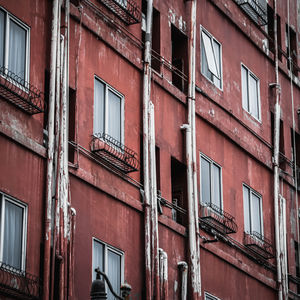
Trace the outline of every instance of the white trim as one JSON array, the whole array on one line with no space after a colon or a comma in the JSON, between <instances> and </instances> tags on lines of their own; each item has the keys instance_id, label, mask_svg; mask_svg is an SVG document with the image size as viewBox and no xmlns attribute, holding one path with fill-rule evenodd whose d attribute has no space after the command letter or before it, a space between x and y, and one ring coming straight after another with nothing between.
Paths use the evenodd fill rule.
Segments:
<instances>
[{"instance_id":1,"label":"white trim","mask_svg":"<svg viewBox=\"0 0 300 300\"><path fill-rule=\"evenodd\" d=\"M210 82L220 90L223 91L223 77L222 58L222 44L212 35L201 25L200 26L200 55L201 63L200 70L202 75ZM213 52L214 61L217 66L217 69L219 73L219 77L217 76L212 72L211 71L209 67L208 67L213 76L220 80L220 87L217 86L215 82L206 76L202 71L202 64L203 64L201 52L202 48L202 32L204 32L209 38L210 36L211 41L214 41L218 44L220 48L220 61L219 63L220 65L217 63L214 51ZM213 47L212 43L211 42L211 47ZM204 46L205 51L206 53L206 49ZM209 62L206 63L209 65Z\"/></svg>"},{"instance_id":2,"label":"white trim","mask_svg":"<svg viewBox=\"0 0 300 300\"><path fill-rule=\"evenodd\" d=\"M202 201L201 180L201 159L202 157L210 163L210 171L212 170L211 166L214 165L220 168L220 206L219 208L223 210L223 194L222 175L222 166L217 163L209 157L203 153L201 151L200 153L199 165L200 169L200 194L199 198L200 200L200 204L204 206L206 205L206 203ZM211 196L210 203L212 203L212 201L211 201L213 197L212 194L214 183L213 184L214 179L212 175L212 173L210 173L210 192Z\"/></svg>"},{"instance_id":3,"label":"white trim","mask_svg":"<svg viewBox=\"0 0 300 300\"><path fill-rule=\"evenodd\" d=\"M94 91L93 112L93 134L98 132L94 132L95 108L95 81L97 80L102 83L105 87L104 96L105 97L104 102L104 112L105 118L104 123L105 121L104 128L104 133L107 133L108 111L108 92L109 90L113 93L120 98L121 103L120 120L120 131L121 138L120 142L125 145L124 140L124 116L125 98L123 94L118 91L110 85L105 81L96 75L94 75Z\"/></svg>"},{"instance_id":4,"label":"white trim","mask_svg":"<svg viewBox=\"0 0 300 300\"><path fill-rule=\"evenodd\" d=\"M221 300L221 299L207 292L204 292L204 300Z\"/></svg>"},{"instance_id":5,"label":"white trim","mask_svg":"<svg viewBox=\"0 0 300 300\"><path fill-rule=\"evenodd\" d=\"M22 240L21 261L21 270L19 271L25 271L26 267L26 257L27 235L27 226L28 210L28 206L24 203L2 192L0 192L0 196L1 218L1 222L0 227L1 233L0 260L2 263L3 259L3 254L4 232L5 210L5 205L6 201L10 202L17 206L21 207L23 210L23 214L22 235Z\"/></svg>"},{"instance_id":6,"label":"white trim","mask_svg":"<svg viewBox=\"0 0 300 300\"><path fill-rule=\"evenodd\" d=\"M3 55L4 55L4 67L8 69L9 53L9 40L10 22L11 20L24 29L26 33L25 50L25 69L24 80L28 82L29 84L30 80L30 31L30 27L28 26L23 22L15 16L9 12L1 6L0 7L0 11L1 9L4 13L5 21L4 39L5 43L5 47Z\"/></svg>"},{"instance_id":7,"label":"white trim","mask_svg":"<svg viewBox=\"0 0 300 300\"><path fill-rule=\"evenodd\" d=\"M242 102L242 106L244 110L248 113L255 119L259 122L261 123L261 110L260 91L260 79L245 65L241 62L241 84ZM249 80L250 76L254 78L256 80L257 86L256 84L257 89L257 93L258 111L258 117L255 116L251 110L250 104L249 93ZM247 73L247 99L246 99L249 106L249 111L248 109L244 107L243 102L244 104L243 93L242 72L242 68L246 69Z\"/></svg>"}]
</instances>

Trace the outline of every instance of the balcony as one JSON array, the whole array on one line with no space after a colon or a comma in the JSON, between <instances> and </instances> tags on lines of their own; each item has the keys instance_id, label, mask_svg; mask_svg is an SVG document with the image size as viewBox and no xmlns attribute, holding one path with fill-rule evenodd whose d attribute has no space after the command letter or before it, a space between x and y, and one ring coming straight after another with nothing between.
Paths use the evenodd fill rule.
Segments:
<instances>
[{"instance_id":1,"label":"balcony","mask_svg":"<svg viewBox=\"0 0 300 300\"><path fill-rule=\"evenodd\" d=\"M221 234L225 234L236 233L238 229L238 227L233 216L223 210L217 206L211 203L201 207L200 225L205 228L213 229L221 233Z\"/></svg>"},{"instance_id":2,"label":"balcony","mask_svg":"<svg viewBox=\"0 0 300 300\"><path fill-rule=\"evenodd\" d=\"M29 300L30 299L40 299L40 295L41 287L39 278L26 272L22 272L10 266L0 262L0 290L1 294L7 296L19 299Z\"/></svg>"},{"instance_id":3,"label":"balcony","mask_svg":"<svg viewBox=\"0 0 300 300\"><path fill-rule=\"evenodd\" d=\"M100 158L124 173L130 173L128 172L138 171L139 163L137 159L137 153L125 146L115 139L107 134L102 133L98 133L93 135L91 143L91 151Z\"/></svg>"},{"instance_id":4,"label":"balcony","mask_svg":"<svg viewBox=\"0 0 300 300\"><path fill-rule=\"evenodd\" d=\"M267 239L267 238L256 232L252 232L251 234L249 233L244 233L244 245L253 251L257 254L265 259L269 259L274 257L274 248L271 241Z\"/></svg>"},{"instance_id":5,"label":"balcony","mask_svg":"<svg viewBox=\"0 0 300 300\"><path fill-rule=\"evenodd\" d=\"M44 94L36 88L25 81L17 75L10 71L6 68L0 66L0 96L21 109L27 113L31 115L43 112L45 111Z\"/></svg>"},{"instance_id":6,"label":"balcony","mask_svg":"<svg viewBox=\"0 0 300 300\"><path fill-rule=\"evenodd\" d=\"M142 22L141 21L141 11L134 0L97 0L103 4L113 12L119 18L128 25L129 25Z\"/></svg>"},{"instance_id":7,"label":"balcony","mask_svg":"<svg viewBox=\"0 0 300 300\"><path fill-rule=\"evenodd\" d=\"M240 7L257 25L262 26L266 25L268 23L267 14L267 4L266 0L234 0Z\"/></svg>"}]
</instances>

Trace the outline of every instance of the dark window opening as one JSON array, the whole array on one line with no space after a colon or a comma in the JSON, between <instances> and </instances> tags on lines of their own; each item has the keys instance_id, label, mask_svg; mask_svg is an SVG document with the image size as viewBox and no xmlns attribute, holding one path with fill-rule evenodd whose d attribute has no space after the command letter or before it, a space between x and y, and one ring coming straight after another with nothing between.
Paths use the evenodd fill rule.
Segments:
<instances>
[{"instance_id":1,"label":"dark window opening","mask_svg":"<svg viewBox=\"0 0 300 300\"><path fill-rule=\"evenodd\" d=\"M296 77L298 73L297 68L297 45L296 34L294 30L290 27L287 24L286 26L286 42L287 56L289 56L290 54L292 65L292 72ZM289 59L288 61L287 59L287 66L289 70L290 68Z\"/></svg>"},{"instance_id":2,"label":"dark window opening","mask_svg":"<svg viewBox=\"0 0 300 300\"><path fill-rule=\"evenodd\" d=\"M269 5L267 6L268 22L267 27L269 39L269 50L273 53L275 53L275 46L274 42L275 38L274 27L274 11ZM281 20L279 15L277 13L277 31L278 51L278 57L281 62L282 59L282 51L281 32Z\"/></svg>"},{"instance_id":3,"label":"dark window opening","mask_svg":"<svg viewBox=\"0 0 300 300\"><path fill-rule=\"evenodd\" d=\"M76 130L75 126L76 122L76 91L71 88L69 88L69 126L69 141L75 143L75 136ZM69 143L68 148L69 146L69 154L68 152L69 158L69 162L74 163L75 157L75 147L71 144Z\"/></svg>"},{"instance_id":4,"label":"dark window opening","mask_svg":"<svg viewBox=\"0 0 300 300\"><path fill-rule=\"evenodd\" d=\"M284 143L284 129L283 122L284 121L280 120L280 124L279 149L279 167L283 170L287 169L286 168L285 152ZM274 115L271 111L271 141L273 149L273 155L274 153L274 134L275 126Z\"/></svg>"},{"instance_id":5,"label":"dark window opening","mask_svg":"<svg viewBox=\"0 0 300 300\"><path fill-rule=\"evenodd\" d=\"M296 273L296 277L300 278L300 274L299 259L299 251L298 242L295 241L295 257ZM300 284L297 284L297 293L299 296L300 292Z\"/></svg>"},{"instance_id":6,"label":"dark window opening","mask_svg":"<svg viewBox=\"0 0 300 300\"><path fill-rule=\"evenodd\" d=\"M49 70L46 69L45 72L44 90L44 99L46 110L44 114L44 121L43 128L46 130L48 130L48 116L49 98L49 88L50 78L50 74Z\"/></svg>"},{"instance_id":7,"label":"dark window opening","mask_svg":"<svg viewBox=\"0 0 300 300\"><path fill-rule=\"evenodd\" d=\"M160 54L160 13L157 9L153 8L152 25L152 42L151 65L152 69L153 69L159 73L160 73L161 69ZM144 0L142 2L142 40L144 44L145 42L146 23L147 7L147 2L148 1ZM144 60L144 47L142 52L143 58Z\"/></svg>"},{"instance_id":8,"label":"dark window opening","mask_svg":"<svg viewBox=\"0 0 300 300\"><path fill-rule=\"evenodd\" d=\"M172 219L178 223L185 226L187 225L187 183L186 166L174 158L172 156L171 161L171 174L172 196L172 202L173 206L172 213Z\"/></svg>"},{"instance_id":9,"label":"dark window opening","mask_svg":"<svg viewBox=\"0 0 300 300\"><path fill-rule=\"evenodd\" d=\"M176 87L183 92L187 92L187 86L186 79L188 72L188 40L186 35L185 35L178 29L173 25L171 25L171 29L172 51L172 64L173 68L172 73L172 84Z\"/></svg>"}]
</instances>

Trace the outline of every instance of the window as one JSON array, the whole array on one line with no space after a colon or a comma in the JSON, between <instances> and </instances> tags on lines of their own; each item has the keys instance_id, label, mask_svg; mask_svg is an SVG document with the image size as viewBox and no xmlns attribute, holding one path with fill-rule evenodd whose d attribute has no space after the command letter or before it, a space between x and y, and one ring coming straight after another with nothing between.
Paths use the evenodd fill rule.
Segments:
<instances>
[{"instance_id":1,"label":"window","mask_svg":"<svg viewBox=\"0 0 300 300\"><path fill-rule=\"evenodd\" d=\"M213 204L222 209L222 197L221 174L221 167L214 162L210 159L202 154L201 153L200 159L201 181L201 202L204 204Z\"/></svg>"},{"instance_id":2,"label":"window","mask_svg":"<svg viewBox=\"0 0 300 300\"><path fill-rule=\"evenodd\" d=\"M286 47L287 55L291 57L292 72L296 77L298 73L297 68L297 41L296 32L290 27L286 24ZM290 68L290 64L288 59L287 61L287 66L289 70Z\"/></svg>"},{"instance_id":3,"label":"window","mask_svg":"<svg viewBox=\"0 0 300 300\"><path fill-rule=\"evenodd\" d=\"M205 293L205 300L220 300L220 299L206 292Z\"/></svg>"},{"instance_id":4,"label":"window","mask_svg":"<svg viewBox=\"0 0 300 300\"><path fill-rule=\"evenodd\" d=\"M93 254L92 275L92 279L95 280L96 278L96 274L95 269L99 267L100 271L104 272L106 274L110 281L114 291L120 296L120 291L121 283L123 282L124 262L123 252L122 252L107 244L99 241L93 238ZM106 288L107 292L108 300L113 300L116 298L112 294L108 287Z\"/></svg>"},{"instance_id":5,"label":"window","mask_svg":"<svg viewBox=\"0 0 300 300\"><path fill-rule=\"evenodd\" d=\"M212 82L216 86L220 89L222 89L222 78L221 55L221 45L206 31L202 27L201 34L201 71L204 76Z\"/></svg>"},{"instance_id":6,"label":"window","mask_svg":"<svg viewBox=\"0 0 300 300\"><path fill-rule=\"evenodd\" d=\"M263 230L262 207L262 200L260 195L252 189L249 187L245 185L243 185L243 189L244 211L244 230L245 232L250 234L254 232L256 232L261 235L263 235Z\"/></svg>"},{"instance_id":7,"label":"window","mask_svg":"<svg viewBox=\"0 0 300 300\"><path fill-rule=\"evenodd\" d=\"M107 84L101 80L95 77L94 86L94 134L103 133L107 134L112 137L116 140L122 143L123 141L123 105L124 100L123 96Z\"/></svg>"},{"instance_id":8,"label":"window","mask_svg":"<svg viewBox=\"0 0 300 300\"><path fill-rule=\"evenodd\" d=\"M6 264L18 270L25 270L25 259L26 239L25 239L27 223L27 207L23 204L18 201L11 198L4 194L0 193L0 203L1 215L0 219L1 233L1 237L0 258L1 262Z\"/></svg>"},{"instance_id":9,"label":"window","mask_svg":"<svg viewBox=\"0 0 300 300\"><path fill-rule=\"evenodd\" d=\"M295 257L296 272L296 276L299 278L300 278L300 274L299 261L299 246L298 242L294 241ZM297 287L297 293L299 296L300 292L300 285L298 282Z\"/></svg>"},{"instance_id":10,"label":"window","mask_svg":"<svg viewBox=\"0 0 300 300\"><path fill-rule=\"evenodd\" d=\"M248 69L243 65L242 66L242 102L243 108L259 121L260 119L260 104L259 85L259 81L257 77Z\"/></svg>"},{"instance_id":11,"label":"window","mask_svg":"<svg viewBox=\"0 0 300 300\"><path fill-rule=\"evenodd\" d=\"M275 47L274 42L275 38L274 31L274 11L268 4L267 6L267 19L268 17L267 29L269 45L269 50L273 53L275 53ZM279 60L282 60L282 52L281 33L281 19L279 15L277 14L277 31L278 51L278 56Z\"/></svg>"},{"instance_id":12,"label":"window","mask_svg":"<svg viewBox=\"0 0 300 300\"><path fill-rule=\"evenodd\" d=\"M0 10L0 67L4 67L18 76L22 79L28 81L29 49L29 28L24 24L14 17L9 13L1 9Z\"/></svg>"}]
</instances>

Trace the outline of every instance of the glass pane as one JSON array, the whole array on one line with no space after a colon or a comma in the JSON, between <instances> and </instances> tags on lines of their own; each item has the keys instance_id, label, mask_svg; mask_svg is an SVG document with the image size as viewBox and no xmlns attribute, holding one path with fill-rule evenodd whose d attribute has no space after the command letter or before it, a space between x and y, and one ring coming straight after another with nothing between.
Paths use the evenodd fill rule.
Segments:
<instances>
[{"instance_id":1,"label":"glass pane","mask_svg":"<svg viewBox=\"0 0 300 300\"><path fill-rule=\"evenodd\" d=\"M208 65L208 67L211 73L213 73L213 75L219 78L220 77L219 74L218 65L217 67L216 63L213 50L211 39L206 33L202 31L202 38L206 56Z\"/></svg>"},{"instance_id":2,"label":"glass pane","mask_svg":"<svg viewBox=\"0 0 300 300\"><path fill-rule=\"evenodd\" d=\"M242 102L243 108L249 112L250 111L249 109L248 92L248 73L247 69L242 66Z\"/></svg>"},{"instance_id":3,"label":"glass pane","mask_svg":"<svg viewBox=\"0 0 300 300\"><path fill-rule=\"evenodd\" d=\"M108 123L107 133L111 136L117 140L121 142L121 98L111 91L109 89L108 94L108 120L107 125Z\"/></svg>"},{"instance_id":4,"label":"glass pane","mask_svg":"<svg viewBox=\"0 0 300 300\"><path fill-rule=\"evenodd\" d=\"M213 46L216 62L217 67L219 71L219 78L218 78L214 76L213 81L216 86L220 88L221 88L221 52L221 48L219 44L214 40L213 41Z\"/></svg>"},{"instance_id":5,"label":"glass pane","mask_svg":"<svg viewBox=\"0 0 300 300\"><path fill-rule=\"evenodd\" d=\"M254 77L250 75L249 78L249 93L250 107L250 111L258 120L259 116L259 112L258 99L257 80Z\"/></svg>"},{"instance_id":6,"label":"glass pane","mask_svg":"<svg viewBox=\"0 0 300 300\"><path fill-rule=\"evenodd\" d=\"M5 26L5 17L4 12L0 10L0 67L4 66L4 54L5 42L4 38Z\"/></svg>"},{"instance_id":7,"label":"glass pane","mask_svg":"<svg viewBox=\"0 0 300 300\"><path fill-rule=\"evenodd\" d=\"M108 266L107 275L111 283L114 290L117 294L120 294L121 276L121 256L112 251L109 250L107 251L108 255ZM107 293L108 291L108 299L111 300L116 299L114 298L108 287Z\"/></svg>"},{"instance_id":8,"label":"glass pane","mask_svg":"<svg viewBox=\"0 0 300 300\"><path fill-rule=\"evenodd\" d=\"M214 75L209 71L207 62L207 58L205 53L204 44L203 46L203 41L202 39L201 56L201 71L203 75L212 81L213 81Z\"/></svg>"},{"instance_id":9,"label":"glass pane","mask_svg":"<svg viewBox=\"0 0 300 300\"><path fill-rule=\"evenodd\" d=\"M103 133L104 131L104 125L105 117L104 119L105 105L105 85L101 82L99 80L95 79L94 86L94 134L99 133Z\"/></svg>"},{"instance_id":10,"label":"glass pane","mask_svg":"<svg viewBox=\"0 0 300 300\"><path fill-rule=\"evenodd\" d=\"M247 187L243 186L243 195L244 213L244 231L248 233L250 233L251 232L250 227L250 211L249 194L249 189Z\"/></svg>"},{"instance_id":11,"label":"glass pane","mask_svg":"<svg viewBox=\"0 0 300 300\"><path fill-rule=\"evenodd\" d=\"M260 204L260 198L258 197L254 194L252 194L251 201L251 214L252 226L251 230L257 232L260 234L262 233L261 228L261 223Z\"/></svg>"},{"instance_id":12,"label":"glass pane","mask_svg":"<svg viewBox=\"0 0 300 300\"><path fill-rule=\"evenodd\" d=\"M210 203L211 201L211 193L210 180L211 176L210 171L210 164L207 160L202 157L201 158L201 199L202 203Z\"/></svg>"},{"instance_id":13,"label":"glass pane","mask_svg":"<svg viewBox=\"0 0 300 300\"><path fill-rule=\"evenodd\" d=\"M94 281L96 278L96 274L95 269L99 267L102 272L104 271L103 264L103 259L104 247L101 243L94 240L93 245L93 262L92 277Z\"/></svg>"},{"instance_id":14,"label":"glass pane","mask_svg":"<svg viewBox=\"0 0 300 300\"><path fill-rule=\"evenodd\" d=\"M25 75L26 67L25 63L26 55L26 30L21 27L17 24L14 21L10 20L9 42L8 65L8 69L20 77L25 80Z\"/></svg>"},{"instance_id":15,"label":"glass pane","mask_svg":"<svg viewBox=\"0 0 300 300\"><path fill-rule=\"evenodd\" d=\"M24 209L12 203L13 202L5 201L5 212L4 231L3 254L3 262L21 271L22 265L22 251L23 229L23 211Z\"/></svg>"},{"instance_id":16,"label":"glass pane","mask_svg":"<svg viewBox=\"0 0 300 300\"><path fill-rule=\"evenodd\" d=\"M212 203L221 208L221 171L219 167L215 165L212 165L213 179L213 194Z\"/></svg>"}]
</instances>

